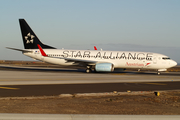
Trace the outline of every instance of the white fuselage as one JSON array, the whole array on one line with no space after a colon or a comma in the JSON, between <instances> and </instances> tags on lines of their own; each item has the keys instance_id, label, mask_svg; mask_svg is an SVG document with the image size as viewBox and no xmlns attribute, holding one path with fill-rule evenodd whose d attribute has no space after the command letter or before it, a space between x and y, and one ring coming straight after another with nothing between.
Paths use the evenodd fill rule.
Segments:
<instances>
[{"instance_id":1,"label":"white fuselage","mask_svg":"<svg viewBox=\"0 0 180 120\"><path fill-rule=\"evenodd\" d=\"M74 50L54 49L44 49L45 53L50 57L46 57L42 56L39 50L40 49L32 49L33 52L24 52L23 54L32 58L42 61L54 64L61 65L74 65L74 62L68 62L63 58L71 58L81 60L87 60L97 61L97 63L112 63L114 66L114 68L130 68L149 69L158 69L160 72L161 70L163 71L166 69L177 65L177 63L166 56L162 54L146 52L141 52L121 51L111 51L85 50Z\"/></svg>"}]
</instances>

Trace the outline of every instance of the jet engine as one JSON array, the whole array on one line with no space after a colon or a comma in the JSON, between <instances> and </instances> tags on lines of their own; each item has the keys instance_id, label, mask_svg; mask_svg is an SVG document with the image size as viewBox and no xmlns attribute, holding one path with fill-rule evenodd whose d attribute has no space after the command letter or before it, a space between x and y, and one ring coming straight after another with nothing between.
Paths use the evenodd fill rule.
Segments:
<instances>
[{"instance_id":1,"label":"jet engine","mask_svg":"<svg viewBox=\"0 0 180 120\"><path fill-rule=\"evenodd\" d=\"M98 72L110 72L114 71L114 65L110 63L97 63L95 66L95 71Z\"/></svg>"}]
</instances>

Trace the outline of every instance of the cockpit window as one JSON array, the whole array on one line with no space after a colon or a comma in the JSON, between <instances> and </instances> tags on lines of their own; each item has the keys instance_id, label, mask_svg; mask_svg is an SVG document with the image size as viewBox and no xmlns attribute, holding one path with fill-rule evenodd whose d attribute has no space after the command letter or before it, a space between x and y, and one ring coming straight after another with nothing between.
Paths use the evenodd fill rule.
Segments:
<instances>
[{"instance_id":1,"label":"cockpit window","mask_svg":"<svg viewBox=\"0 0 180 120\"><path fill-rule=\"evenodd\" d=\"M169 60L171 58L166 57L161 58L164 60Z\"/></svg>"}]
</instances>

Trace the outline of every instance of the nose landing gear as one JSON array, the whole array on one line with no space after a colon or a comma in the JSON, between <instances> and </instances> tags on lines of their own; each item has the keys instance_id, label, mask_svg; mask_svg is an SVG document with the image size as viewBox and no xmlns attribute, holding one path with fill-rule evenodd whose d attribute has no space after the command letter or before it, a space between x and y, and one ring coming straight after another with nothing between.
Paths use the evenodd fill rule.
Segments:
<instances>
[{"instance_id":1,"label":"nose landing gear","mask_svg":"<svg viewBox=\"0 0 180 120\"><path fill-rule=\"evenodd\" d=\"M157 71L157 75L160 75L162 71L163 72L167 71L167 69L166 69L158 69Z\"/></svg>"},{"instance_id":2,"label":"nose landing gear","mask_svg":"<svg viewBox=\"0 0 180 120\"><path fill-rule=\"evenodd\" d=\"M158 72L157 71L157 75L160 75L162 73Z\"/></svg>"}]
</instances>

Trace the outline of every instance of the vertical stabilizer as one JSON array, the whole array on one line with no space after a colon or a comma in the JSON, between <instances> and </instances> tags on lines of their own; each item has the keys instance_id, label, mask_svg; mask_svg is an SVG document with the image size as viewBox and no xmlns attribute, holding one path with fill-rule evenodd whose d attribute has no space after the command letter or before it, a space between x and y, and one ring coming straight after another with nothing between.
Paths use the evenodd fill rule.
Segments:
<instances>
[{"instance_id":1,"label":"vertical stabilizer","mask_svg":"<svg viewBox=\"0 0 180 120\"><path fill-rule=\"evenodd\" d=\"M24 44L24 48L27 49L38 49L37 43L38 44L44 49L56 49L56 48L43 44L38 38L32 30L24 19L19 19L20 26L22 35L23 42Z\"/></svg>"}]
</instances>

